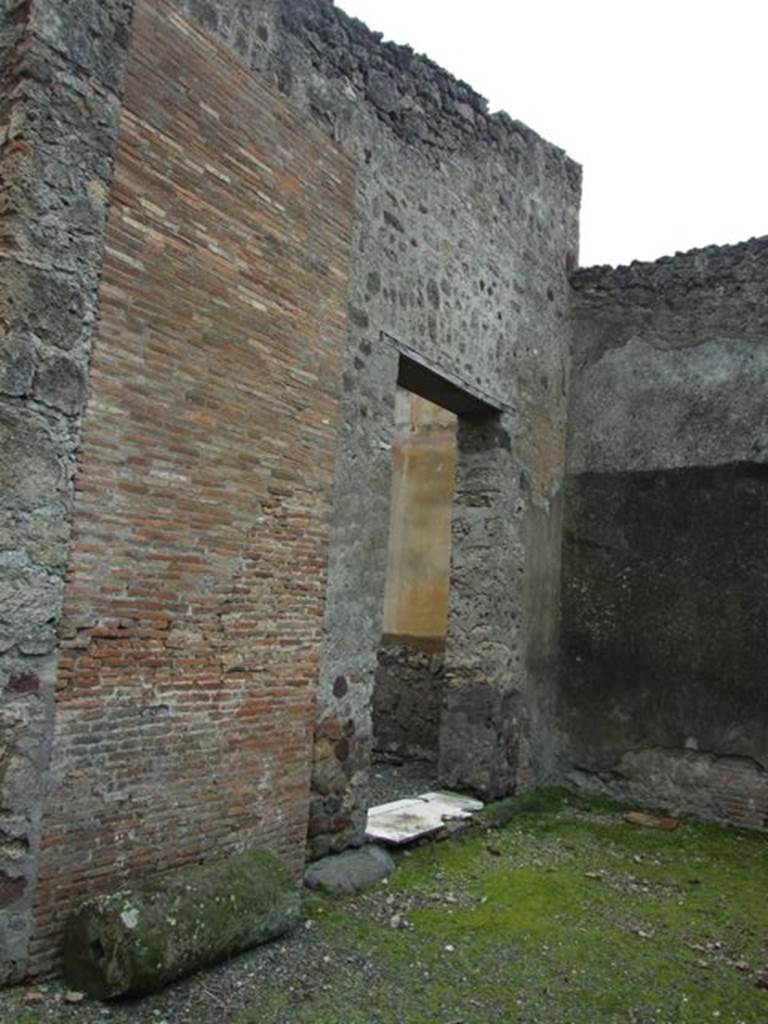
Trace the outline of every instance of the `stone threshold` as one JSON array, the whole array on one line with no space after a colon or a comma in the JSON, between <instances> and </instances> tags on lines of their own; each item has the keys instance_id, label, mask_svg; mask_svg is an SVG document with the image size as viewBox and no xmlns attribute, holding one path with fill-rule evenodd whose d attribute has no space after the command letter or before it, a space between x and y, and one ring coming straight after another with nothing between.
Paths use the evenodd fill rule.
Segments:
<instances>
[{"instance_id":1,"label":"stone threshold","mask_svg":"<svg viewBox=\"0 0 768 1024\"><path fill-rule=\"evenodd\" d=\"M484 804L475 798L449 791L434 791L369 808L367 817L366 838L369 842L385 844L391 846L402 846L439 832L452 822L469 821L475 813L483 809Z\"/></svg>"}]
</instances>

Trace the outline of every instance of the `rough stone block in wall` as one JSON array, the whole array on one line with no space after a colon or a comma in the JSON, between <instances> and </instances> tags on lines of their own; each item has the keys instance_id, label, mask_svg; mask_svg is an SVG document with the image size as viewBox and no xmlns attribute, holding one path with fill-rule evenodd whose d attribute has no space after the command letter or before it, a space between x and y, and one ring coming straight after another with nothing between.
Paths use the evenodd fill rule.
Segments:
<instances>
[{"instance_id":1,"label":"rough stone block in wall","mask_svg":"<svg viewBox=\"0 0 768 1024\"><path fill-rule=\"evenodd\" d=\"M444 686L444 638L437 639L387 636L383 640L379 655L372 706L373 745L375 750L400 756L436 762L438 754L438 738Z\"/></svg>"},{"instance_id":2,"label":"rough stone block in wall","mask_svg":"<svg viewBox=\"0 0 768 1024\"><path fill-rule=\"evenodd\" d=\"M100 316L76 485L76 534L65 596L49 797L43 826L32 968L50 968L62 922L74 903L92 889L196 859L261 845L285 856L295 871L302 865L307 816L313 704L322 630L330 492L346 309L347 269L354 177L350 162L314 129L299 120L224 48L162 1L137 5L129 58L100 293ZM45 385L55 391L59 377L52 368Z\"/></svg>"}]
</instances>

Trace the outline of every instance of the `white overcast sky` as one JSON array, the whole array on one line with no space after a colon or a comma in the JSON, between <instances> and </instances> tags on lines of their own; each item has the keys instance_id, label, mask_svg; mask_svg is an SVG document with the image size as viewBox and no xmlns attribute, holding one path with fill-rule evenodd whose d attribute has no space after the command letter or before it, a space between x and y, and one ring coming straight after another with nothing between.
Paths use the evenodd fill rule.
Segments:
<instances>
[{"instance_id":1,"label":"white overcast sky","mask_svg":"<svg viewBox=\"0 0 768 1024\"><path fill-rule=\"evenodd\" d=\"M768 231L768 0L456 0L336 0L338 6L389 38L423 52L488 98L491 110L503 109L567 151L584 169L580 264L627 263L634 259L650 259L698 246L736 242Z\"/></svg>"}]
</instances>

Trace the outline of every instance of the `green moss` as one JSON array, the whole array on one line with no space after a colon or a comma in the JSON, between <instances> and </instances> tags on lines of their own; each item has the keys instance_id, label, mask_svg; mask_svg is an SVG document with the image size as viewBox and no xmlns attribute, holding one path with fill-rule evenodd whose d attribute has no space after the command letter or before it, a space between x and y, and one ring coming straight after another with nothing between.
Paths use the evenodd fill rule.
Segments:
<instances>
[{"instance_id":1,"label":"green moss","mask_svg":"<svg viewBox=\"0 0 768 1024\"><path fill-rule=\"evenodd\" d=\"M434 1024L461 1020L475 1024L494 1021L547 1022L551 1024L663 1024L764 1024L768 1017L768 993L755 985L756 972L767 969L765 939L768 934L768 842L765 836L685 823L672 833L632 828L610 802L574 801L566 793L551 792L526 803L505 828L418 848L400 859L399 869L386 887L344 903L314 898L307 907L337 963L363 958L366 971L333 973L303 1001L262 992L257 1011L239 1022L318 1024L340 1020L370 1024ZM404 930L389 927L391 912L400 911L411 926Z\"/></svg>"}]
</instances>

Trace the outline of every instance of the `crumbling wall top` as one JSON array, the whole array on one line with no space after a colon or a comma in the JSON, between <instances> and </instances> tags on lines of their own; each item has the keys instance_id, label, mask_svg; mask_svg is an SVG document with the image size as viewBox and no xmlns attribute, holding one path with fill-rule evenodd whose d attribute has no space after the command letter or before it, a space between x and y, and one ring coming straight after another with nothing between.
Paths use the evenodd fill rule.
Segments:
<instances>
[{"instance_id":1,"label":"crumbling wall top","mask_svg":"<svg viewBox=\"0 0 768 1024\"><path fill-rule=\"evenodd\" d=\"M571 283L578 292L649 290L654 292L709 287L714 284L738 283L757 281L768 282L768 235L734 244L696 248L670 256L664 256L654 261L634 261L630 264L616 267L601 265L576 269L571 276Z\"/></svg>"},{"instance_id":2,"label":"crumbling wall top","mask_svg":"<svg viewBox=\"0 0 768 1024\"><path fill-rule=\"evenodd\" d=\"M503 152L520 153L531 147L542 149L547 163L562 164L574 190L580 189L581 167L559 148L504 112L489 113L487 101L467 84L457 79L426 56L415 53L411 47L384 41L382 33L373 31L362 22L339 9L331 0L280 0L282 26L310 50L315 68L329 78L346 78L350 93L366 100L391 130L409 144L439 151L454 151L485 143Z\"/></svg>"},{"instance_id":3,"label":"crumbling wall top","mask_svg":"<svg viewBox=\"0 0 768 1024\"><path fill-rule=\"evenodd\" d=\"M574 369L595 361L604 350L641 338L658 348L678 348L726 338L763 342L768 336L768 235L732 245L705 247L661 258L653 262L634 262L627 267L598 266L576 270L571 276L574 325Z\"/></svg>"}]
</instances>

